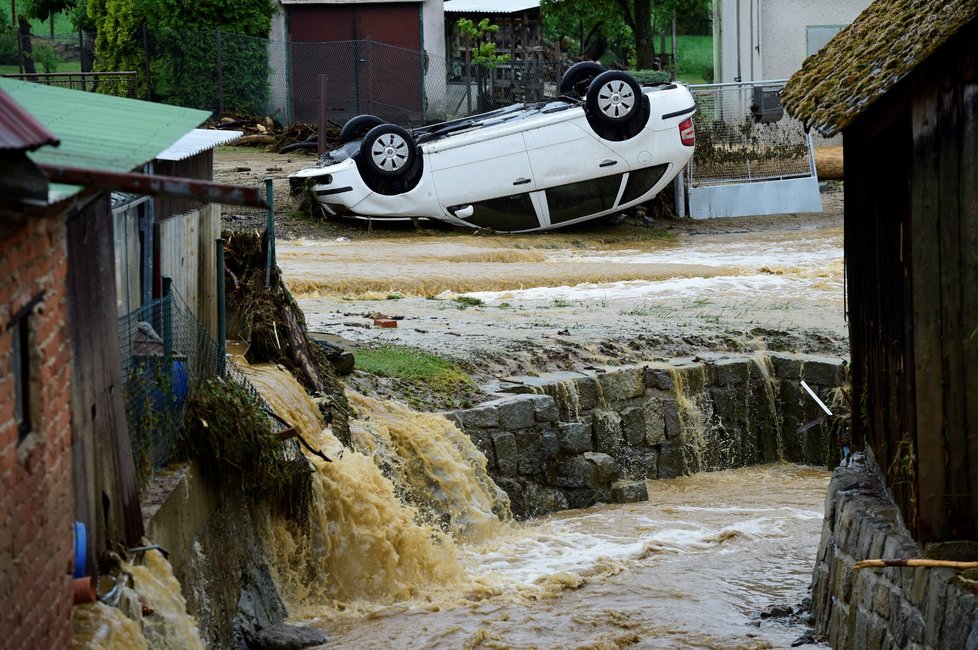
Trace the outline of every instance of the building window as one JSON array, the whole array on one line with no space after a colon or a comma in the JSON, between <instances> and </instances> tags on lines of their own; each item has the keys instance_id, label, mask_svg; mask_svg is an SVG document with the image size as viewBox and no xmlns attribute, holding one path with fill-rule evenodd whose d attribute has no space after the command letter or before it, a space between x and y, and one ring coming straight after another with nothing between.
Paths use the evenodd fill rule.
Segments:
<instances>
[{"instance_id":1,"label":"building window","mask_svg":"<svg viewBox=\"0 0 978 650\"><path fill-rule=\"evenodd\" d=\"M33 409L32 382L31 316L35 308L43 299L43 291L16 313L7 325L7 329L12 339L12 354L15 412L15 420L18 431L18 442L23 441L33 430Z\"/></svg>"},{"instance_id":2,"label":"building window","mask_svg":"<svg viewBox=\"0 0 978 650\"><path fill-rule=\"evenodd\" d=\"M806 27L807 35L807 56L812 56L820 50L840 31L846 26L844 25L817 25Z\"/></svg>"}]
</instances>

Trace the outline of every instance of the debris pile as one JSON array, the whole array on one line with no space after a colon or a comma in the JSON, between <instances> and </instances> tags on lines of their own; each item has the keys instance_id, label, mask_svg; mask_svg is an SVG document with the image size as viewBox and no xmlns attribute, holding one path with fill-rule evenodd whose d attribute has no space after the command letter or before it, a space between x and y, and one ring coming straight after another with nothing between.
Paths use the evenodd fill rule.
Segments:
<instances>
[{"instance_id":1,"label":"debris pile","mask_svg":"<svg viewBox=\"0 0 978 650\"><path fill-rule=\"evenodd\" d=\"M237 115L227 115L213 121L210 127L222 130L236 130L244 132L244 135L231 143L236 146L261 147L269 151L285 153L299 149L314 151L318 148L318 130L316 126L303 123L297 123L284 127L271 117L264 117ZM338 143L340 127L330 121L327 126L326 139L328 148Z\"/></svg>"}]
</instances>

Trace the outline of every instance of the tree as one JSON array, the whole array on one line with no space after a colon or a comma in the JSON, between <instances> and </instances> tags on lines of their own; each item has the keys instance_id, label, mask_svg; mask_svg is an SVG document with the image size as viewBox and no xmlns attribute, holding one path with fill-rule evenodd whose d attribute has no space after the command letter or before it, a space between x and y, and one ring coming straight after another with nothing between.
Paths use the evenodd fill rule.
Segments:
<instances>
[{"instance_id":1,"label":"tree","mask_svg":"<svg viewBox=\"0 0 978 650\"><path fill-rule=\"evenodd\" d=\"M636 68L645 69L653 67L655 53L653 40L654 30L653 18L663 28L672 21L672 15L686 15L692 13L710 12L711 0L542 0L541 7L545 15L561 16L556 20L593 20L599 19L607 21L621 20L631 33L633 42Z\"/></svg>"}]
</instances>

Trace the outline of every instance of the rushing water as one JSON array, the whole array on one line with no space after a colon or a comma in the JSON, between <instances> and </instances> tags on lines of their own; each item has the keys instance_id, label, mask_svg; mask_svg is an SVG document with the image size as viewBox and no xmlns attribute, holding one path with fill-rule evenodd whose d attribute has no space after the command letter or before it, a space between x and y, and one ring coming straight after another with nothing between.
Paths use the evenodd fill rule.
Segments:
<instances>
[{"instance_id":1,"label":"rushing water","mask_svg":"<svg viewBox=\"0 0 978 650\"><path fill-rule=\"evenodd\" d=\"M122 587L117 606L111 606L98 602L73 607L73 630L72 647L81 650L203 650L203 644L195 620L186 612L186 602L181 592L181 586L175 577L171 565L158 550L151 550L139 554L132 563L122 563L122 575L131 576L132 586Z\"/></svg>"},{"instance_id":2,"label":"rushing water","mask_svg":"<svg viewBox=\"0 0 978 650\"><path fill-rule=\"evenodd\" d=\"M817 545L827 472L785 465L703 474L674 480L650 482L650 502L601 506L522 523L506 519L506 501L485 474L485 461L467 438L443 417L412 412L402 406L354 395L353 450L343 451L296 380L278 367L262 366L246 369L249 377L275 409L295 421L309 441L335 459L330 464L311 456L316 469L312 512L308 527L269 517L263 530L273 569L294 618L327 630L337 648L449 648L786 647L805 630L755 616L769 605L797 605L805 597Z\"/></svg>"}]
</instances>

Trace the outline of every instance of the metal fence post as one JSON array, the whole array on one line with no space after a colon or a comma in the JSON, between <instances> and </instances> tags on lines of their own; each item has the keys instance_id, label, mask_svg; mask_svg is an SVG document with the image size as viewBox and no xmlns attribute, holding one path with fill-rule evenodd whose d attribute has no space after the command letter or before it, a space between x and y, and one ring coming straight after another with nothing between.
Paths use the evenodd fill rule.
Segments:
<instances>
[{"instance_id":1,"label":"metal fence post","mask_svg":"<svg viewBox=\"0 0 978 650\"><path fill-rule=\"evenodd\" d=\"M272 177L265 177L265 182L268 210L266 224L267 250L266 269L265 284L267 288L271 283L271 273L272 267L275 263L275 233L274 210L274 204L273 181Z\"/></svg>"},{"instance_id":2,"label":"metal fence post","mask_svg":"<svg viewBox=\"0 0 978 650\"><path fill-rule=\"evenodd\" d=\"M223 74L222 58L221 35L220 30L215 30L216 66L218 90L218 107L217 111L219 115L224 113L224 97Z\"/></svg>"},{"instance_id":3,"label":"metal fence post","mask_svg":"<svg viewBox=\"0 0 978 650\"><path fill-rule=\"evenodd\" d=\"M161 302L162 314L162 334L164 350L164 356L168 358L172 355L173 350L172 329L172 279L168 276L162 276L162 298Z\"/></svg>"},{"instance_id":4,"label":"metal fence post","mask_svg":"<svg viewBox=\"0 0 978 650\"><path fill-rule=\"evenodd\" d=\"M222 237L216 240L217 292L217 314L218 372L219 376L224 376L226 368L226 311L225 296L224 249L225 241Z\"/></svg>"},{"instance_id":5,"label":"metal fence post","mask_svg":"<svg viewBox=\"0 0 978 650\"><path fill-rule=\"evenodd\" d=\"M327 91L328 77L320 73L319 79L318 116L318 145L317 147L318 155L321 156L325 153L328 115L327 100Z\"/></svg>"}]
</instances>

